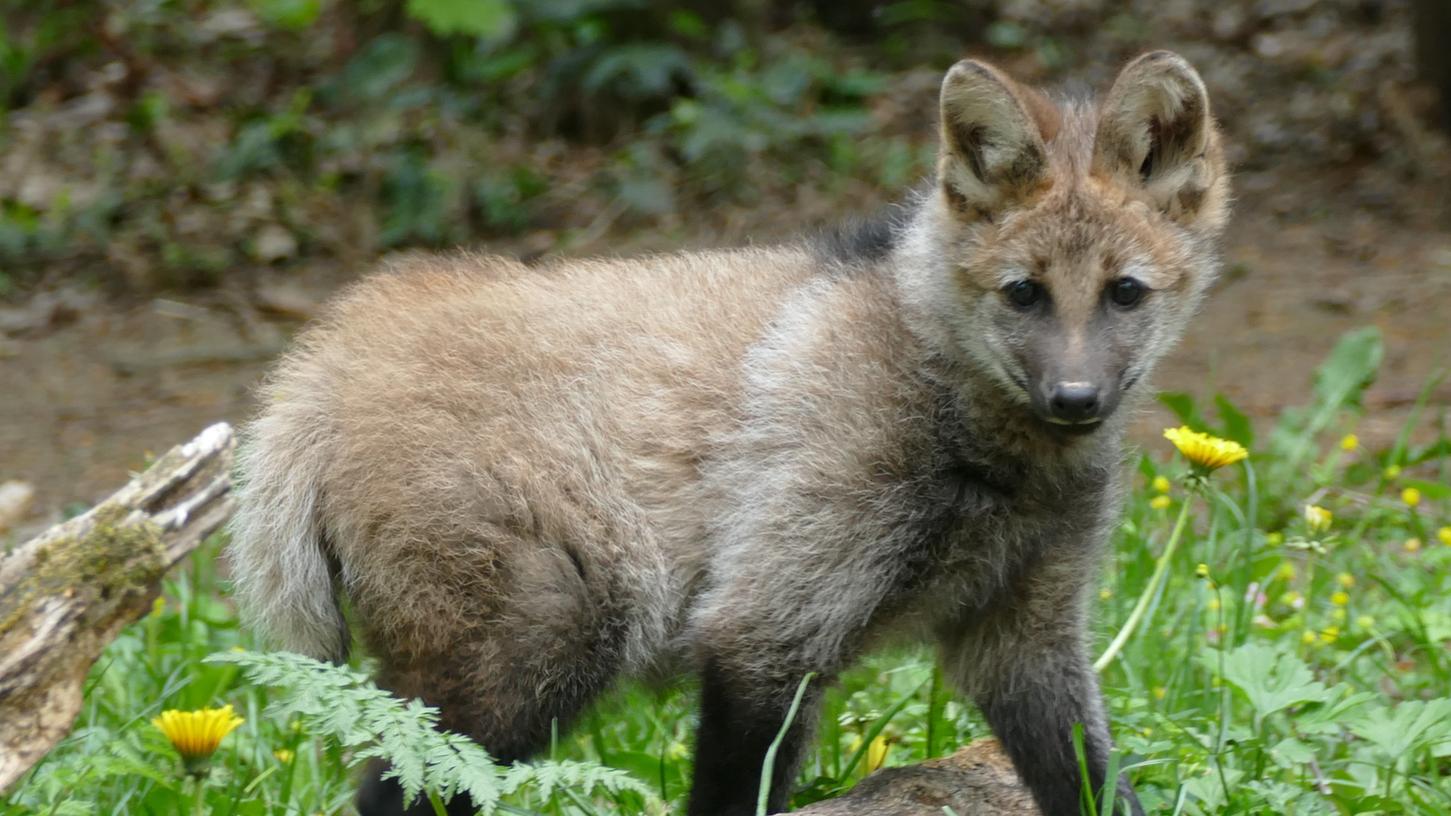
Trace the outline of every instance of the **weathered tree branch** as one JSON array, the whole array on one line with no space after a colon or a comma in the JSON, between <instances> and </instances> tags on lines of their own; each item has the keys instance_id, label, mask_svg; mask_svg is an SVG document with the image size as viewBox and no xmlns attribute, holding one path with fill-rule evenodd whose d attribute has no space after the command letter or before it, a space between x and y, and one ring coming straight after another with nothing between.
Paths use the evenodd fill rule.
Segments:
<instances>
[{"instance_id":1,"label":"weathered tree branch","mask_svg":"<svg viewBox=\"0 0 1451 816\"><path fill-rule=\"evenodd\" d=\"M951 756L914 765L884 769L872 775L842 796L817 803L795 812L818 816L944 816L947 807L958 816L1038 816L1039 811L996 740L984 739L972 743Z\"/></svg>"},{"instance_id":2,"label":"weathered tree branch","mask_svg":"<svg viewBox=\"0 0 1451 816\"><path fill-rule=\"evenodd\" d=\"M189 442L172 449L115 494L85 514L50 529L11 552L0 555L0 792L7 788L67 734L81 705L83 680L104 647L128 624L148 611L165 572L193 550L231 515L230 479L234 446L231 426L219 422Z\"/></svg>"}]
</instances>

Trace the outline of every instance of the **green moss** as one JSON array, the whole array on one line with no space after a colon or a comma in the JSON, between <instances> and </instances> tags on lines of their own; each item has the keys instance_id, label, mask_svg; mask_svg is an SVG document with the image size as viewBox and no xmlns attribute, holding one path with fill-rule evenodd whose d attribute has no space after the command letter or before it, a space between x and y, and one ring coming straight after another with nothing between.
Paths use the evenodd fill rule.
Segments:
<instances>
[{"instance_id":1,"label":"green moss","mask_svg":"<svg viewBox=\"0 0 1451 816\"><path fill-rule=\"evenodd\" d=\"M88 617L104 617L125 599L148 592L165 571L165 551L158 527L149 521L127 522L128 508L103 504L94 511L89 529L79 536L61 536L38 548L32 558L31 570L14 590L0 597L0 638L4 638L41 599L64 594L89 596L89 603L82 599Z\"/></svg>"}]
</instances>

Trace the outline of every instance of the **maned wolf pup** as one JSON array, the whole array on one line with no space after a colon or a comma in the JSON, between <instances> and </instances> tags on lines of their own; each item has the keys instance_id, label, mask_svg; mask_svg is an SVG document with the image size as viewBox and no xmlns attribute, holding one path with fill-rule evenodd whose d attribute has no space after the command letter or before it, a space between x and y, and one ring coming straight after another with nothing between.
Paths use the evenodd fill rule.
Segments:
<instances>
[{"instance_id":1,"label":"maned wolf pup","mask_svg":"<svg viewBox=\"0 0 1451 816\"><path fill-rule=\"evenodd\" d=\"M1083 724L1092 787L1103 785L1110 739L1086 644L1086 607L1120 503L1124 426L1154 364L1173 344L1216 273L1216 242L1228 217L1228 178L1204 83L1179 55L1155 51L1128 64L1102 101L1052 100L976 60L955 64L940 88L941 147L935 182L884 224L817 243L617 260L559 261L535 270L499 257L416 258L352 287L301 340L271 378L243 454L241 500L231 553L238 598L251 620L287 649L338 659L350 643L337 592L348 596L364 644L382 663L381 683L442 708L446 726L474 737L503 761L530 756L617 678L695 670L704 686L689 814L753 814L763 756L806 672L829 681L872 645L900 635L931 640L961 691L980 706L1045 815L1078 814L1082 784L1070 734ZM782 812L814 715L815 683L776 760L769 807ZM364 812L399 812L397 790L374 782L364 794ZM1141 810L1125 784L1118 800Z\"/></svg>"}]
</instances>

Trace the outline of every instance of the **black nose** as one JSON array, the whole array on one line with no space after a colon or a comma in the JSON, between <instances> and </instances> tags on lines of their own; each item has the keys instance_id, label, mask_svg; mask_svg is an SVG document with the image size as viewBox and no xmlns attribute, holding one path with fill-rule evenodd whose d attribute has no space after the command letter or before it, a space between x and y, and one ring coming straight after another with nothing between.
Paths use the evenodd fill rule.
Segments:
<instances>
[{"instance_id":1,"label":"black nose","mask_svg":"<svg viewBox=\"0 0 1451 816\"><path fill-rule=\"evenodd\" d=\"M1069 422L1081 422L1097 418L1101 405L1098 388L1091 383L1069 382L1054 385L1049 400L1049 406L1052 414L1055 418Z\"/></svg>"}]
</instances>

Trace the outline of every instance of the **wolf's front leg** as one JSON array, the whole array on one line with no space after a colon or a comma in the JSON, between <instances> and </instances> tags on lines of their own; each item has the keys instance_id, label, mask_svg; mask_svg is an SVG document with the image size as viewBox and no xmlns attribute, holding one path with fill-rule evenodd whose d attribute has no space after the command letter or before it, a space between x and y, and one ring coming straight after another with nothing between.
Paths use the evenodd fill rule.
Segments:
<instances>
[{"instance_id":1,"label":"wolf's front leg","mask_svg":"<svg viewBox=\"0 0 1451 816\"><path fill-rule=\"evenodd\" d=\"M750 679L722 661L711 659L703 670L700 721L697 736L693 784L688 806L688 816L751 816L756 813L766 755L787 717L798 684ZM814 679L804 695L801 705L775 755L771 773L767 813L784 813L802 753L817 717L821 680Z\"/></svg>"},{"instance_id":2,"label":"wolf's front leg","mask_svg":"<svg viewBox=\"0 0 1451 816\"><path fill-rule=\"evenodd\" d=\"M1074 725L1083 725L1085 762L1089 775L1088 784L1101 806L1111 741L1103 715L1096 679L1082 655L1070 661L1027 659L1005 673L994 687L985 690L976 698L984 714L1034 796L1044 816L1079 816L1084 786L1073 739ZM1117 783L1115 812L1142 816L1142 810L1126 780Z\"/></svg>"},{"instance_id":3,"label":"wolf's front leg","mask_svg":"<svg viewBox=\"0 0 1451 816\"><path fill-rule=\"evenodd\" d=\"M1053 581L1044 575L1011 590L1014 596L982 616L943 632L943 667L977 703L1045 816L1079 816L1085 786L1073 740L1075 726L1082 725L1089 788L1102 804L1108 757L1112 745L1105 719L1100 691L1085 645L1083 610L1072 582ZM1142 816L1142 809L1127 781L1118 781L1113 811Z\"/></svg>"}]
</instances>

